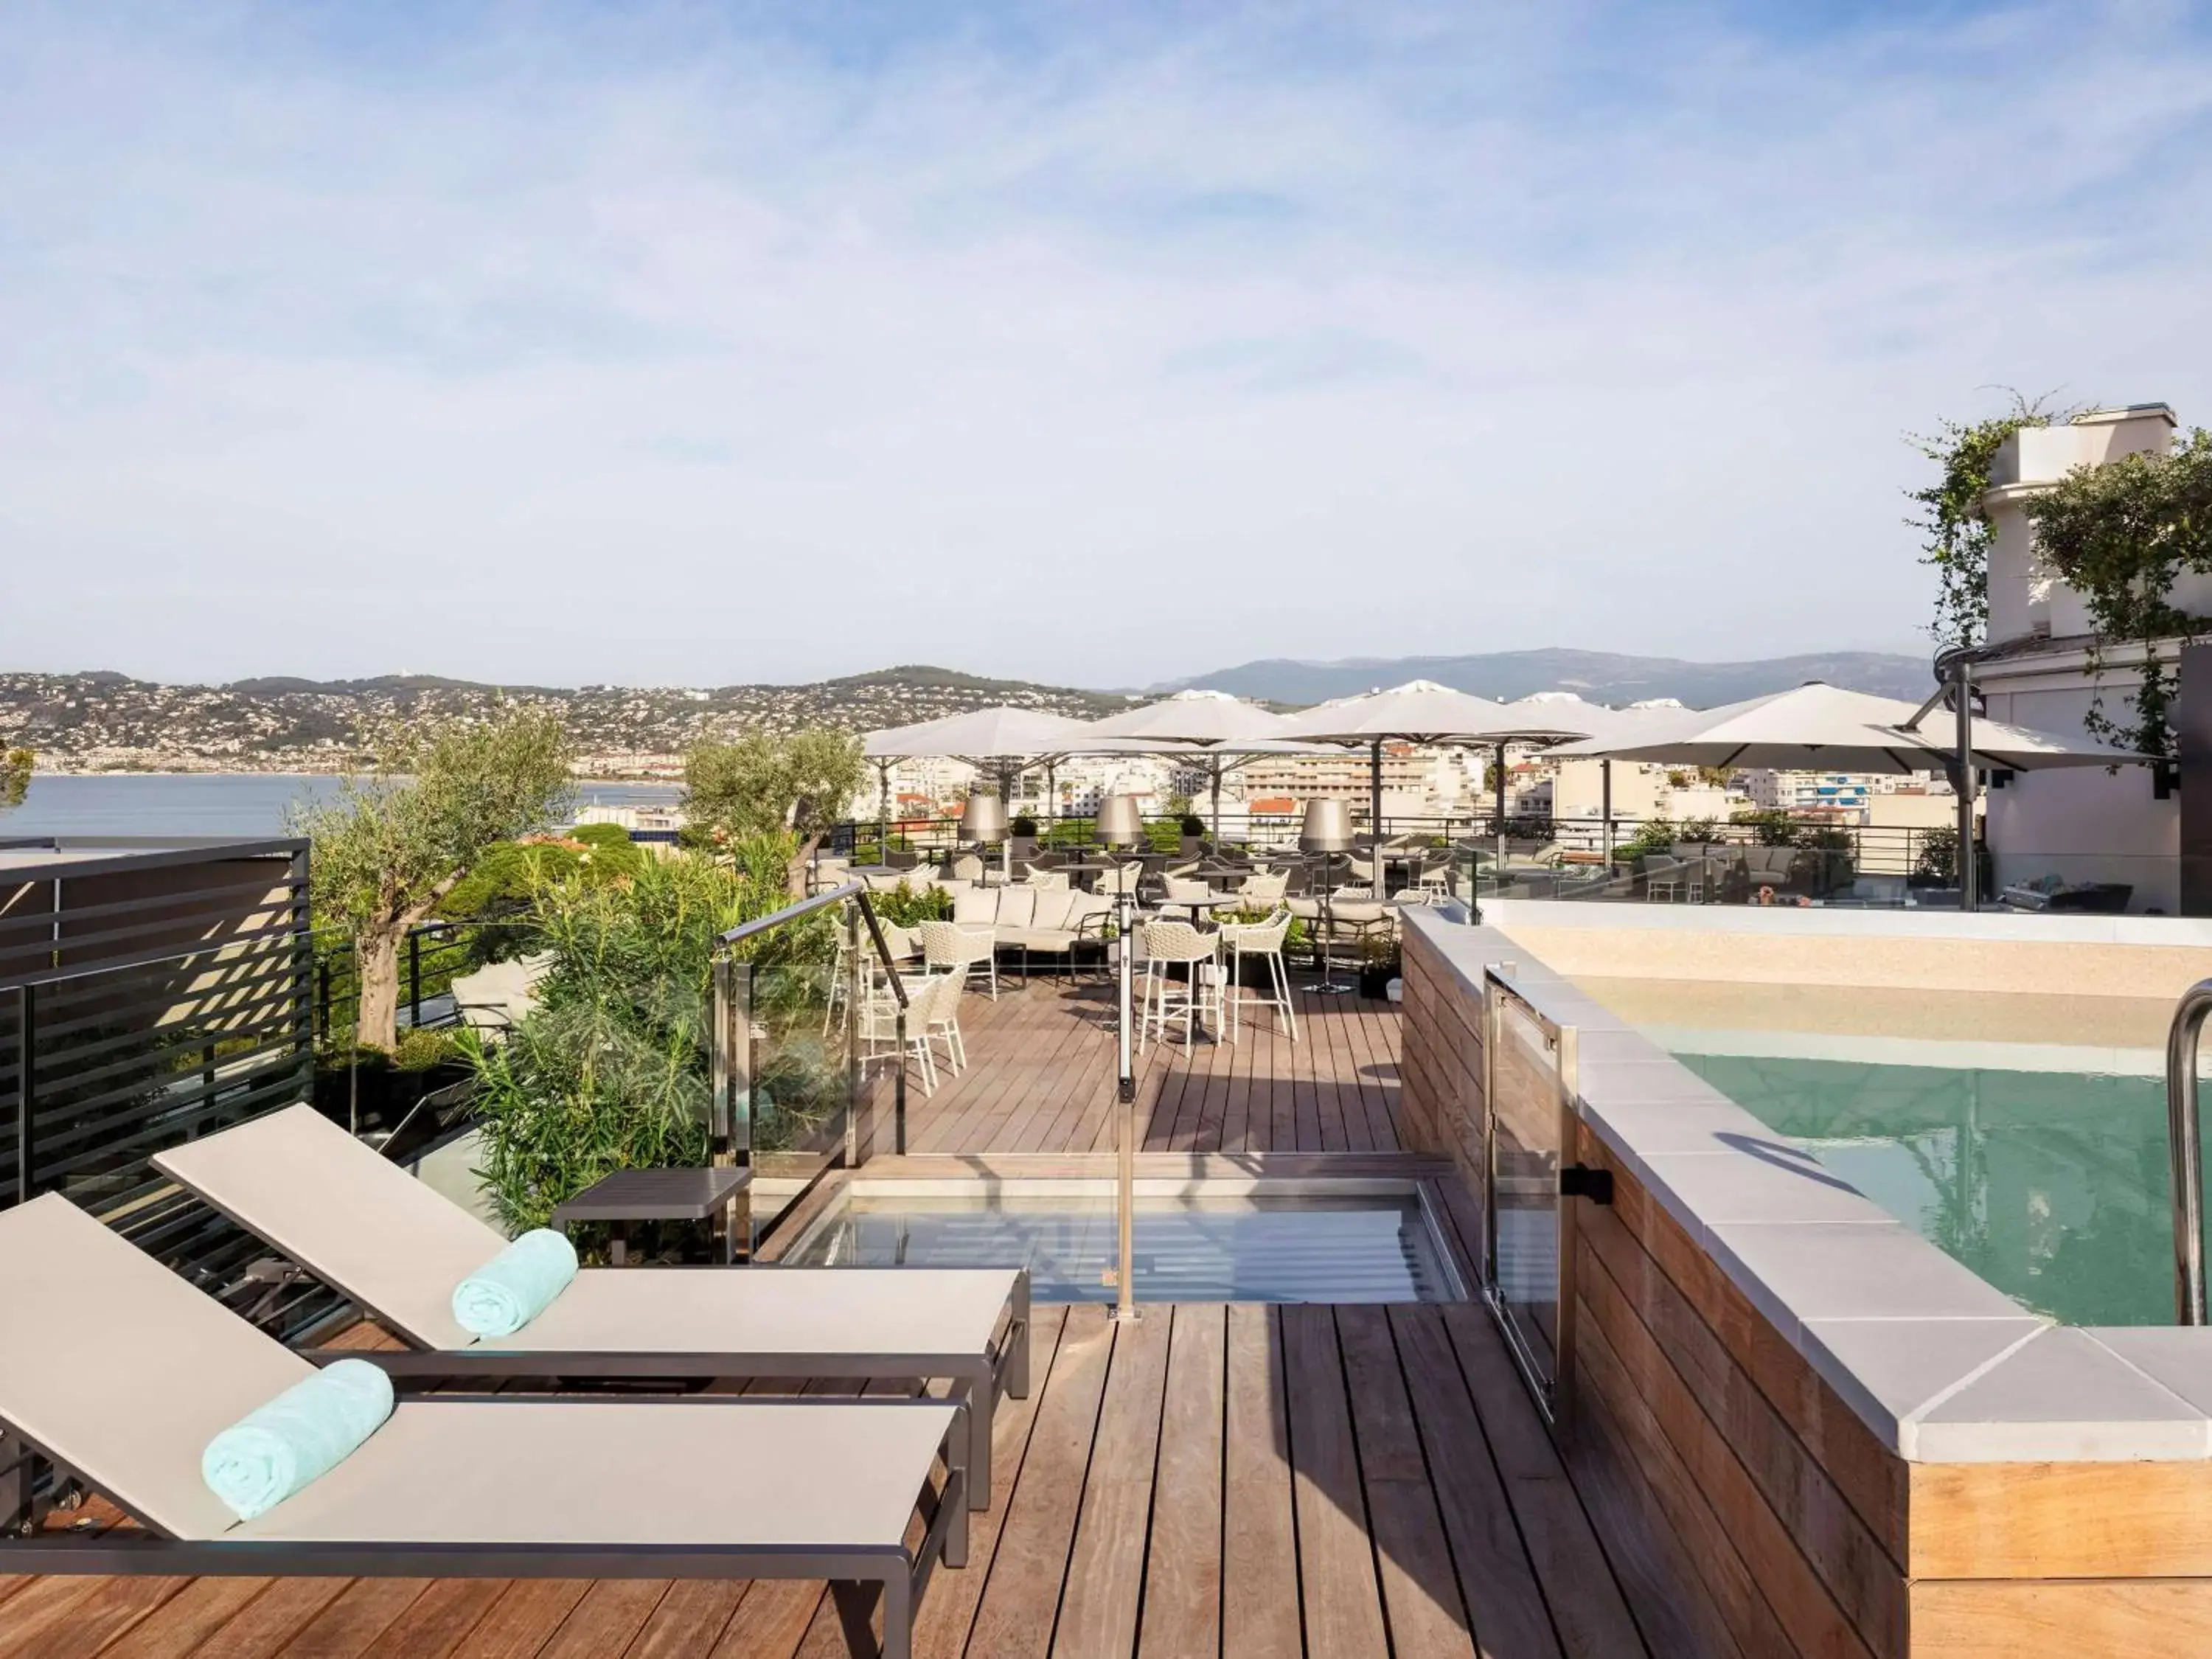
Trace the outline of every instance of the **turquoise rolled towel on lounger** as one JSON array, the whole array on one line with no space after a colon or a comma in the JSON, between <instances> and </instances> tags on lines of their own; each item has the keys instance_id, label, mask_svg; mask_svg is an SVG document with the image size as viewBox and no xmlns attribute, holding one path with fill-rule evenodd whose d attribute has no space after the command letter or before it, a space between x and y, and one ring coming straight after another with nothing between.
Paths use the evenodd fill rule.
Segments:
<instances>
[{"instance_id":1,"label":"turquoise rolled towel on lounger","mask_svg":"<svg viewBox=\"0 0 2212 1659\"><path fill-rule=\"evenodd\" d=\"M364 1360L338 1360L290 1388L214 1437L203 1452L202 1474L208 1488L243 1520L253 1520L340 1463L371 1436L390 1415L393 1407L393 1386L384 1370Z\"/></svg>"},{"instance_id":2,"label":"turquoise rolled towel on lounger","mask_svg":"<svg viewBox=\"0 0 2212 1659\"><path fill-rule=\"evenodd\" d=\"M501 1337L520 1329L549 1306L575 1277L579 1267L575 1250L564 1234L548 1229L537 1229L522 1234L489 1262L457 1285L451 1303L455 1322L478 1337Z\"/></svg>"}]
</instances>

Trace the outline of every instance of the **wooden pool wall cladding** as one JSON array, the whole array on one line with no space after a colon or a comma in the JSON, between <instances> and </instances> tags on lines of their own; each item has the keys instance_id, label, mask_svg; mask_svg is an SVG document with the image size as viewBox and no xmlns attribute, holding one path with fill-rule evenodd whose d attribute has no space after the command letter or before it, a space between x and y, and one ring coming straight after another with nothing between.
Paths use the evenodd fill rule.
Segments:
<instances>
[{"instance_id":1,"label":"wooden pool wall cladding","mask_svg":"<svg viewBox=\"0 0 2212 1659\"><path fill-rule=\"evenodd\" d=\"M1573 1426L1563 1453L1655 1652L1686 1655L1813 1655L1887 1659L2050 1652L2143 1655L2212 1654L2212 1464L2201 1458L2172 1462L1911 1462L1889 1447L1586 1125L1574 1157L1613 1176L1612 1206L1578 1202L1575 1365L1566 1382ZM1472 1210L1483 1204L1482 1030L1480 992L1437 944L1436 923L1407 929L1401 1127L1406 1146L1453 1159ZM1528 951L1492 933L1496 959L1530 960Z\"/></svg>"}]
</instances>

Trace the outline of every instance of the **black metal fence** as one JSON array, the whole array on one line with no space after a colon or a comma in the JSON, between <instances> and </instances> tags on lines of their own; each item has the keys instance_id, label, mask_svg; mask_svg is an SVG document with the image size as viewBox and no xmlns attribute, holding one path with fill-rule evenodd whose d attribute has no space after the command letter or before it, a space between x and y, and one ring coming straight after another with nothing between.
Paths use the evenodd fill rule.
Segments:
<instances>
[{"instance_id":1,"label":"black metal fence","mask_svg":"<svg viewBox=\"0 0 2212 1659\"><path fill-rule=\"evenodd\" d=\"M0 990L0 1206L58 1191L198 1283L282 1330L303 1327L337 1305L327 1293L248 1275L267 1249L179 1190L147 1162L152 1154L304 1097L312 1082L311 945L305 931L280 925L159 957L26 976Z\"/></svg>"},{"instance_id":2,"label":"black metal fence","mask_svg":"<svg viewBox=\"0 0 2212 1659\"><path fill-rule=\"evenodd\" d=\"M1382 835L1455 870L1453 890L1463 895L1471 870L1485 896L1614 900L1674 899L1695 891L1702 902L1835 899L1853 892L1899 902L1907 892L1935 892L1957 885L1957 834L1953 827L1846 824L1824 814L1743 813L1727 822L1552 817L1536 815L1385 815ZM823 854L931 866L962 852L957 817L897 823L885 844L872 823L844 823L823 843ZM1297 814L1244 815L1222 843L1260 854L1297 854L1303 818ZM1079 817L1039 822L1034 843L1042 849L1091 841L1092 819ZM1172 854L1182 845L1179 816L1146 820L1152 851ZM1695 880L1667 872L1676 864L1690 864ZM1393 860L1393 878L1405 880L1406 860ZM1988 850L1977 845L1986 870Z\"/></svg>"}]
</instances>

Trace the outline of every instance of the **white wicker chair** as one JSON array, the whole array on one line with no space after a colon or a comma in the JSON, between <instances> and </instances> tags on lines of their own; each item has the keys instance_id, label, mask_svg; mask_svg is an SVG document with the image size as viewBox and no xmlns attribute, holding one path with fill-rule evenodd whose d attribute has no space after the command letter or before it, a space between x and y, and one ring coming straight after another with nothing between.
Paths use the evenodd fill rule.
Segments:
<instances>
[{"instance_id":1,"label":"white wicker chair","mask_svg":"<svg viewBox=\"0 0 2212 1659\"><path fill-rule=\"evenodd\" d=\"M978 924L931 921L918 924L925 966L931 972L957 972L964 975L981 968L987 975L990 995L995 1002L999 992L995 970L995 930Z\"/></svg>"},{"instance_id":2,"label":"white wicker chair","mask_svg":"<svg viewBox=\"0 0 2212 1659\"><path fill-rule=\"evenodd\" d=\"M1231 1042L1237 1042L1242 1006L1247 1000L1260 1006L1274 1008L1292 1043L1297 1041L1295 1009L1284 951L1291 917L1287 908L1281 908L1263 922L1224 926L1222 934L1223 948L1228 957L1228 984L1222 994L1227 1009L1226 1024ZM1267 994L1252 994L1245 985L1243 963L1249 959L1264 963L1268 977Z\"/></svg>"},{"instance_id":3,"label":"white wicker chair","mask_svg":"<svg viewBox=\"0 0 2212 1659\"><path fill-rule=\"evenodd\" d=\"M1194 1032L1210 1012L1218 1030L1221 1016L1220 934L1202 934L1195 927L1182 921L1157 921L1144 924L1140 933L1146 957L1144 1006L1138 1033L1140 1053L1154 1032L1165 1043L1169 1022L1179 1018L1183 1021L1185 1047L1194 1042ZM1165 970L1178 964L1188 967L1188 981L1176 981Z\"/></svg>"},{"instance_id":4,"label":"white wicker chair","mask_svg":"<svg viewBox=\"0 0 2212 1659\"><path fill-rule=\"evenodd\" d=\"M965 975L957 972L930 976L927 1007L916 1006L909 1012L910 1028L918 1022L925 1053L933 1041L941 1040L945 1042L947 1069L956 1077L968 1066L959 1021L959 1005L965 988Z\"/></svg>"}]
</instances>

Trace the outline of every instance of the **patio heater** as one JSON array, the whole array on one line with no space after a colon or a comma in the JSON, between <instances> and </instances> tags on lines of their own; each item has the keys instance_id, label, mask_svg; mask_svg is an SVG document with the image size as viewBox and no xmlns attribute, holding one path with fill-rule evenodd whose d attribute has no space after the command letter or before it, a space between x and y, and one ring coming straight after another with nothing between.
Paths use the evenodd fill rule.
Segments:
<instances>
[{"instance_id":1,"label":"patio heater","mask_svg":"<svg viewBox=\"0 0 2212 1659\"><path fill-rule=\"evenodd\" d=\"M1316 943L1316 959L1322 981L1311 988L1316 993L1335 994L1351 991L1354 987L1329 978L1334 966L1329 947L1333 940L1333 906L1330 878L1334 856L1352 845L1348 810L1341 799L1316 798L1305 803L1299 843L1302 851L1320 859L1322 877L1319 901L1320 936ZM1381 853L1379 842L1374 852L1377 860L1378 888Z\"/></svg>"},{"instance_id":2,"label":"patio heater","mask_svg":"<svg viewBox=\"0 0 2212 1659\"><path fill-rule=\"evenodd\" d=\"M1004 861L1003 873L1005 881L1011 882L1011 843L1007 831L1007 820L1003 801L998 795L981 791L971 792L961 817L957 834L960 843L981 849L994 842L1001 847Z\"/></svg>"},{"instance_id":3,"label":"patio heater","mask_svg":"<svg viewBox=\"0 0 2212 1659\"><path fill-rule=\"evenodd\" d=\"M1116 1264L1112 1274L1116 1294L1114 1318L1127 1322L1139 1317L1133 1297L1133 1164L1136 1139L1135 1109L1136 1091L1133 1060L1133 951L1132 894L1117 872L1115 882L1117 975ZM1143 838L1141 818L1134 799L1119 793L1102 801L1097 816L1097 837L1109 848L1128 848Z\"/></svg>"}]
</instances>

